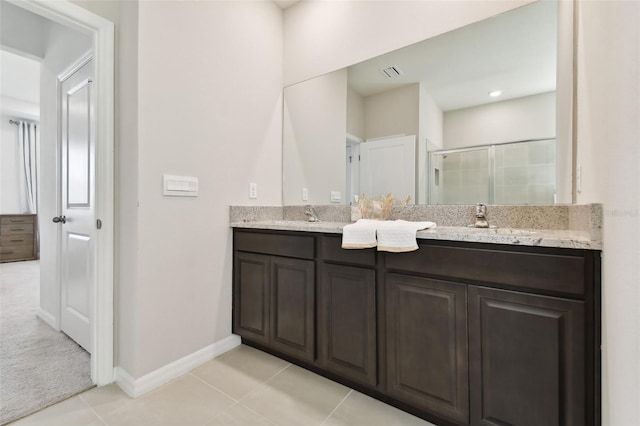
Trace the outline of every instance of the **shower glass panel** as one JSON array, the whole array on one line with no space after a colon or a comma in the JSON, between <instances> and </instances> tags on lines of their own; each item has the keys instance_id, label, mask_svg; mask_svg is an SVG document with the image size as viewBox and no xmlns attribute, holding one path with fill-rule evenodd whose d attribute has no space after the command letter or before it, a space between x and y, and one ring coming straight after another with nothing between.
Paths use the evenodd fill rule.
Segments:
<instances>
[{"instance_id":1,"label":"shower glass panel","mask_svg":"<svg viewBox=\"0 0 640 426\"><path fill-rule=\"evenodd\" d=\"M540 140L528 142L499 145L495 145L495 181L494 186L495 204L553 204L555 193L555 140Z\"/></svg>"},{"instance_id":2,"label":"shower glass panel","mask_svg":"<svg viewBox=\"0 0 640 426\"><path fill-rule=\"evenodd\" d=\"M540 140L509 143L452 150L436 151L430 153L430 204L473 204L477 203L498 204L553 204L555 196L555 139Z\"/></svg>"},{"instance_id":3,"label":"shower glass panel","mask_svg":"<svg viewBox=\"0 0 640 426\"><path fill-rule=\"evenodd\" d=\"M489 146L481 148L451 151L431 154L434 166L432 192L434 199L434 204L463 204L490 203Z\"/></svg>"}]
</instances>

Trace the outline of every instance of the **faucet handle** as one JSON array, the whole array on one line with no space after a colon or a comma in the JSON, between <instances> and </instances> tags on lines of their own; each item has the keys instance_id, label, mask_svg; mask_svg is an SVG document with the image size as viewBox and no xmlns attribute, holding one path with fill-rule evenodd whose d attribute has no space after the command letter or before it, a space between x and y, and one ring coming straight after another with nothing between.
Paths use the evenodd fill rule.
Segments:
<instances>
[{"instance_id":1,"label":"faucet handle","mask_svg":"<svg viewBox=\"0 0 640 426\"><path fill-rule=\"evenodd\" d=\"M485 217L486 215L486 209L487 211L486 205L482 203L478 203L476 206L476 217Z\"/></svg>"},{"instance_id":2,"label":"faucet handle","mask_svg":"<svg viewBox=\"0 0 640 426\"><path fill-rule=\"evenodd\" d=\"M311 205L306 205L308 206L305 206L304 214L308 216L309 216L308 221L311 222L320 222L320 220L316 213Z\"/></svg>"}]
</instances>

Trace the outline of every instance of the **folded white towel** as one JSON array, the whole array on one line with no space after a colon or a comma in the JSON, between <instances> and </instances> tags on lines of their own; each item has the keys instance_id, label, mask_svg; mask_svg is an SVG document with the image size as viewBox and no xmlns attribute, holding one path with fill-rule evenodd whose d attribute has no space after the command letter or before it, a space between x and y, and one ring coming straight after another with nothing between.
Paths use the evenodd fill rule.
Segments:
<instances>
[{"instance_id":1,"label":"folded white towel","mask_svg":"<svg viewBox=\"0 0 640 426\"><path fill-rule=\"evenodd\" d=\"M377 225L382 221L367 219L361 219L354 223L344 226L342 237L342 249L359 249L375 247L377 245L376 234Z\"/></svg>"},{"instance_id":2,"label":"folded white towel","mask_svg":"<svg viewBox=\"0 0 640 426\"><path fill-rule=\"evenodd\" d=\"M413 222L401 220L381 222L377 229L378 251L397 252L404 252L413 251L418 249L416 238L416 231L436 227L436 224L432 222Z\"/></svg>"}]
</instances>

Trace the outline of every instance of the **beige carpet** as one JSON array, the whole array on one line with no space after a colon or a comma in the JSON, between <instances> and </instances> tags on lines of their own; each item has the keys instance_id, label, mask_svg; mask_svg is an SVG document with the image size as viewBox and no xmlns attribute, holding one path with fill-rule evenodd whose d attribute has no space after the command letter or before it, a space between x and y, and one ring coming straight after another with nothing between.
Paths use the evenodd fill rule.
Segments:
<instances>
[{"instance_id":1,"label":"beige carpet","mask_svg":"<svg viewBox=\"0 0 640 426\"><path fill-rule=\"evenodd\" d=\"M90 376L90 355L63 333L57 332L36 316L36 310L39 305L39 265L37 261L0 263L0 424L2 425L37 411L92 387Z\"/></svg>"}]
</instances>

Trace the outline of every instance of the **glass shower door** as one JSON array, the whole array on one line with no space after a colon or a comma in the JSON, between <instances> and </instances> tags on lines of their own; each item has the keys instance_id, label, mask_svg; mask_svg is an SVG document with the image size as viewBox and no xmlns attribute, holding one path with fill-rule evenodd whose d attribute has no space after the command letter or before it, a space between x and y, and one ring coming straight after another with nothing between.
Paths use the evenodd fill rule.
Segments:
<instances>
[{"instance_id":1,"label":"glass shower door","mask_svg":"<svg viewBox=\"0 0 640 426\"><path fill-rule=\"evenodd\" d=\"M431 152L430 157L430 204L474 204L478 203L520 205L553 204L555 200L555 139L536 140Z\"/></svg>"}]
</instances>

